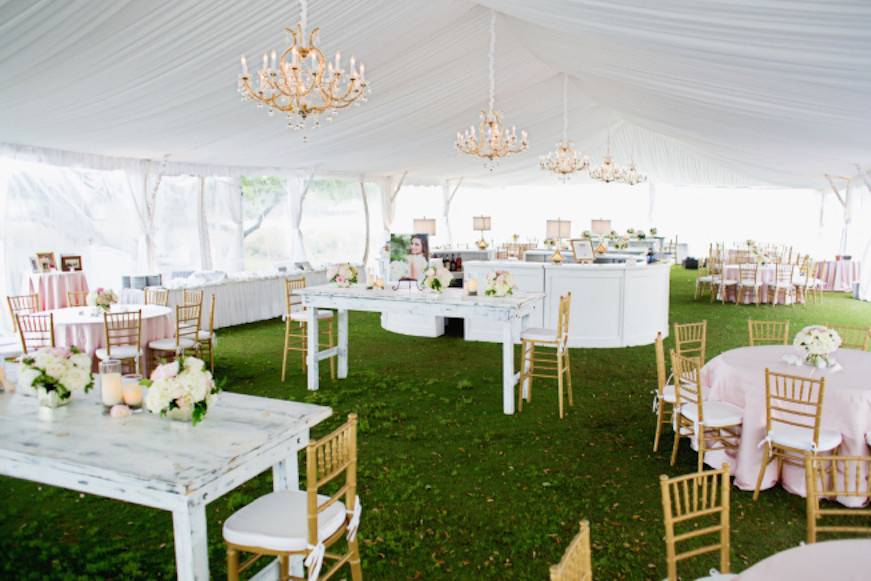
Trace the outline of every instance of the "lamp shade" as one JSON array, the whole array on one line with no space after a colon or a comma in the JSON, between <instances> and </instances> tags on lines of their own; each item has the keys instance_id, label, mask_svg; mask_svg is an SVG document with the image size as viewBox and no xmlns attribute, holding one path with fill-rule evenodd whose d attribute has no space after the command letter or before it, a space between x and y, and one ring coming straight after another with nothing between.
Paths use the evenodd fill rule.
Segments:
<instances>
[{"instance_id":1,"label":"lamp shade","mask_svg":"<svg viewBox=\"0 0 871 581\"><path fill-rule=\"evenodd\" d=\"M554 239L569 238L570 234L571 222L568 220L555 219L557 220L547 220L546 225L546 234L547 238Z\"/></svg>"},{"instance_id":2,"label":"lamp shade","mask_svg":"<svg viewBox=\"0 0 871 581\"><path fill-rule=\"evenodd\" d=\"M491 216L474 216L473 219L473 230L482 231L491 231Z\"/></svg>"},{"instance_id":3,"label":"lamp shade","mask_svg":"<svg viewBox=\"0 0 871 581\"><path fill-rule=\"evenodd\" d=\"M591 222L591 233L599 235L605 235L609 234L612 230L611 221L603 219L592 219Z\"/></svg>"},{"instance_id":4,"label":"lamp shade","mask_svg":"<svg viewBox=\"0 0 871 581\"><path fill-rule=\"evenodd\" d=\"M418 234L436 235L436 220L428 218L421 218L419 219L414 219L413 224L413 233Z\"/></svg>"}]
</instances>

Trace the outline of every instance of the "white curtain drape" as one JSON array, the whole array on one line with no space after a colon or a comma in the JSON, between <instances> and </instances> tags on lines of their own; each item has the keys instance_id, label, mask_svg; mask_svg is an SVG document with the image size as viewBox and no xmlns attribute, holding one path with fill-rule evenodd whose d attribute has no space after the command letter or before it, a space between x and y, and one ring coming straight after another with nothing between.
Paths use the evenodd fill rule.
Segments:
<instances>
[{"instance_id":1,"label":"white curtain drape","mask_svg":"<svg viewBox=\"0 0 871 581\"><path fill-rule=\"evenodd\" d=\"M288 196L288 205L290 228L291 262L303 262L308 261L301 226L305 198L314 178L312 173L305 177L299 174L287 174L286 179L286 188Z\"/></svg>"}]
</instances>

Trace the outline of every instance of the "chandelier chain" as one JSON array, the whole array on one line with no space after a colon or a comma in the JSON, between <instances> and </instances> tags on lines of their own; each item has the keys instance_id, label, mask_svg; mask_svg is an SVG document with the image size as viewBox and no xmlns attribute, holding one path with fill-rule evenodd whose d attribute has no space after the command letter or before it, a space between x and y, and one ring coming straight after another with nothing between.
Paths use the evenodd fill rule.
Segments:
<instances>
[{"instance_id":1,"label":"chandelier chain","mask_svg":"<svg viewBox=\"0 0 871 581\"><path fill-rule=\"evenodd\" d=\"M303 38L307 27L308 5L308 0L300 0L300 22L302 30Z\"/></svg>"},{"instance_id":2,"label":"chandelier chain","mask_svg":"<svg viewBox=\"0 0 871 581\"><path fill-rule=\"evenodd\" d=\"M563 75L563 132L562 137L564 142L568 141L567 134L568 136L568 77L566 72Z\"/></svg>"},{"instance_id":3,"label":"chandelier chain","mask_svg":"<svg viewBox=\"0 0 871 581\"><path fill-rule=\"evenodd\" d=\"M490 37L488 58L489 88L489 110L495 110L495 69L496 47L496 14L495 10L491 8L490 13L489 31Z\"/></svg>"}]
</instances>

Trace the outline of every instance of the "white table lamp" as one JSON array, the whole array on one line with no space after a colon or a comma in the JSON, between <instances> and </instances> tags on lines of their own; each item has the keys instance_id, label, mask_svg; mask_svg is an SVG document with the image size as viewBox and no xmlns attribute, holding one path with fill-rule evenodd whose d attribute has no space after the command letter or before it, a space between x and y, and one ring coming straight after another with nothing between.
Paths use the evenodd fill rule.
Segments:
<instances>
[{"instance_id":1,"label":"white table lamp","mask_svg":"<svg viewBox=\"0 0 871 581\"><path fill-rule=\"evenodd\" d=\"M612 230L611 220L601 219L592 219L591 222L591 232L594 234L603 236L609 234Z\"/></svg>"},{"instance_id":2,"label":"white table lamp","mask_svg":"<svg viewBox=\"0 0 871 581\"><path fill-rule=\"evenodd\" d=\"M556 264L562 263L563 259L560 250L562 238L570 238L571 221L567 220L563 220L558 218L555 220L547 220L546 225L546 237L552 240L556 240L556 249L554 253L551 257L551 261Z\"/></svg>"},{"instance_id":3,"label":"white table lamp","mask_svg":"<svg viewBox=\"0 0 871 581\"><path fill-rule=\"evenodd\" d=\"M477 244L478 248L482 250L486 249L488 245L484 238L483 232L491 230L491 216L475 216L473 219L473 229L479 231L481 234L481 238Z\"/></svg>"},{"instance_id":4,"label":"white table lamp","mask_svg":"<svg viewBox=\"0 0 871 581\"><path fill-rule=\"evenodd\" d=\"M413 234L426 234L432 236L436 235L436 219L425 218L413 219Z\"/></svg>"}]
</instances>

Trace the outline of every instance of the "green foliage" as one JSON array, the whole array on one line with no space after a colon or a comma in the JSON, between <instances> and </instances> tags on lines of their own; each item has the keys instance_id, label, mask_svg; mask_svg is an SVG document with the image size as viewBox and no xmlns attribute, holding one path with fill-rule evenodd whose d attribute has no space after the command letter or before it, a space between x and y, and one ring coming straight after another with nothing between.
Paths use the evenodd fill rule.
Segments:
<instances>
[{"instance_id":1,"label":"green foliage","mask_svg":"<svg viewBox=\"0 0 871 581\"><path fill-rule=\"evenodd\" d=\"M533 401L514 417L502 414L500 344L465 342L460 337L414 338L382 331L378 314L351 313L350 374L347 380L330 381L326 361L321 367L321 390L309 393L298 357L289 357L287 382L279 381L284 324L277 320L222 330L217 352L218 376L227 377L229 391L331 406L334 416L312 431L319 438L343 422L350 411L359 413L359 493L364 507L360 533L364 576L376 580L440 579L459 580L546 579L548 565L557 563L583 517L591 522L595 579L664 579L665 557L658 476L683 474L695 470L695 453L682 446L676 467L669 466L671 435L666 431L659 454L651 452L655 418L649 409L656 378L653 345L623 349L572 349L574 404L563 421L558 418L555 386L546 380L536 380ZM0 513L0 577L12 579L149 579L174 577L172 522L169 513L9 478L0 478L4 509ZM673 270L670 319L679 323L708 319L710 356L747 343L746 318L790 319L795 330L819 322L871 323L871 305L829 293L821 305L782 307L721 305L692 299L695 271ZM732 489L732 563L738 572L771 554L797 545L805 536L805 500L778 487L764 492L755 504L750 493ZM207 506L211 576L217 580L226 576L221 526L230 513L273 489L268 471ZM718 563L702 557L681 570L685 579L700 577Z\"/></svg>"}]
</instances>

